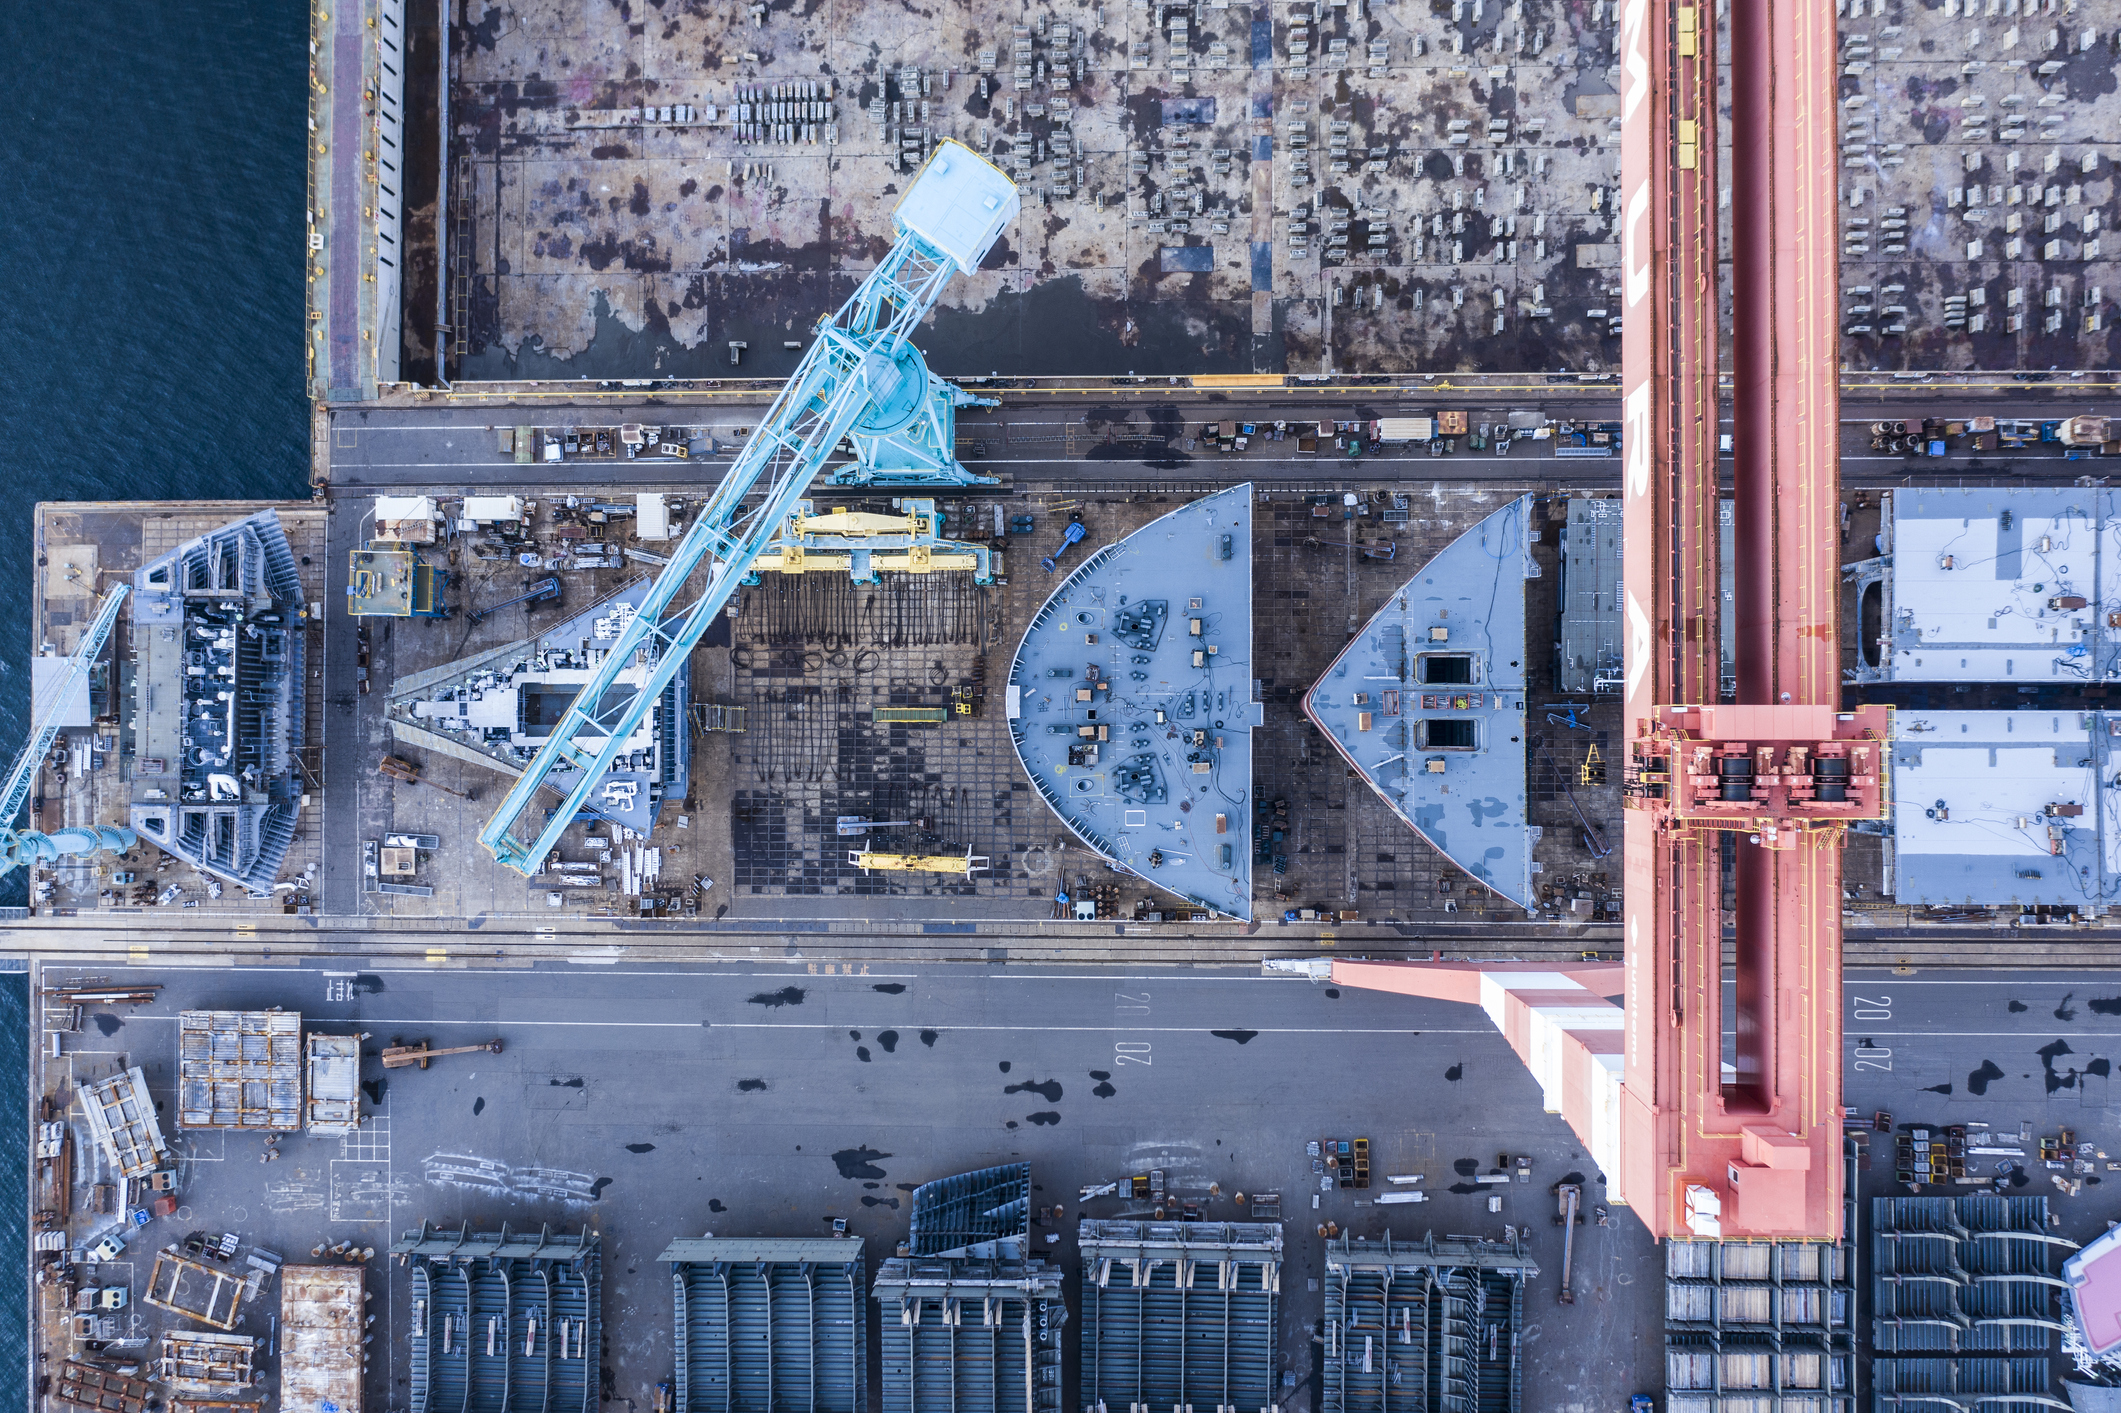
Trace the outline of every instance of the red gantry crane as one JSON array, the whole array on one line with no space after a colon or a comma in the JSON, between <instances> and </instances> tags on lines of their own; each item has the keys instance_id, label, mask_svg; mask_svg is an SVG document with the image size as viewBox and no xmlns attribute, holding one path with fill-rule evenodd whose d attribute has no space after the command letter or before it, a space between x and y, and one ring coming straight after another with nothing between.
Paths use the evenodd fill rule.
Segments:
<instances>
[{"instance_id":1,"label":"red gantry crane","mask_svg":"<svg viewBox=\"0 0 2121 1413\"><path fill-rule=\"evenodd\" d=\"M1719 280L1716 25L1711 5L1625 0L1621 9L1624 598L1626 673L1624 1008L1610 1007L1610 965L1334 963L1335 981L1479 1003L1487 1010L1655 1237L1833 1239L1842 1234L1842 1116L1840 1074L1841 848L1849 821L1885 815L1889 710L1840 711L1837 615L1838 485L1837 88L1835 12L1828 0L1733 0L1730 109L1735 431L1736 704L1720 704L1718 481ZM1725 918L1722 848L1735 845L1734 912ZM1725 989L1725 926L1734 933L1734 984Z\"/></svg>"},{"instance_id":2,"label":"red gantry crane","mask_svg":"<svg viewBox=\"0 0 2121 1413\"><path fill-rule=\"evenodd\" d=\"M1619 1110L1622 1191L1655 1235L1837 1237L1842 1223L1840 1040L1841 846L1849 820L1883 815L1888 710L1838 711L1838 256L1836 15L1826 0L1736 0L1731 9L1731 148L1736 704L1719 706L1717 476L1717 194L1715 21L1709 6L1627 0L1622 14L1625 616L1627 623L1624 1081ZM1725 993L1722 841L1735 840L1734 985Z\"/></svg>"}]
</instances>

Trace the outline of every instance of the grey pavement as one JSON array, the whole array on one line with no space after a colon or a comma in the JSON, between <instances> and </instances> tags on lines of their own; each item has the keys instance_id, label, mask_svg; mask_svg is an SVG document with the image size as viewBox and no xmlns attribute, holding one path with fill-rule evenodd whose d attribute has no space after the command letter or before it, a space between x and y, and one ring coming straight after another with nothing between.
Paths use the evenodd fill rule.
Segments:
<instances>
[{"instance_id":1,"label":"grey pavement","mask_svg":"<svg viewBox=\"0 0 2121 1413\"><path fill-rule=\"evenodd\" d=\"M1066 1206L1050 1249L1067 1268L1070 1308L1080 1309L1073 1222L1133 1210L1116 1198L1078 1204L1077 1187L1159 1167L1212 1217L1239 1216L1234 1194L1280 1190L1289 1240L1279 1357L1300 1383L1285 1408L1314 1410L1322 1221L1363 1235L1490 1234L1521 1225L1544 1272L1526 1294L1525 1409L1611 1409L1659 1381L1660 1258L1639 1221L1614 1208L1614 1226L1579 1229L1575 1307L1560 1307L1553 1182L1581 1173L1595 1195L1601 1181L1558 1116L1542 1113L1538 1088L1478 1010L1215 969L923 966L883 963L465 970L395 966L98 969L95 974L163 982L156 1005L96 1019L59 1061L37 1060L44 1089L139 1063L169 1121L176 1011L189 1007L299 1009L308 1028L367 1031L369 1051L401 1038L447 1044L502 1038L505 1053L438 1060L429 1071L362 1068L375 1118L356 1141L289 1136L276 1163L259 1164L259 1138L175 1132L185 1214L140 1233L136 1253L195 1229L226 1229L297 1260L319 1242L375 1245L419 1222L595 1227L605 1243L608 1390L615 1404L641 1410L672 1369L670 1284L653 1257L675 1235L819 1235L844 1216L874 1265L904 1236L911 1185L992 1162L1029 1160L1039 1203ZM1366 1192L1316 1192L1306 1140L1370 1137L1378 1173L1420 1174L1429 1204L1377 1209ZM369 1406L404 1407L406 1275L386 1265L375 1272L377 1332ZM1533 1157L1532 1182L1501 1187L1502 1211L1486 1210L1491 1187L1466 1181L1506 1154ZM1070 1323L1066 1408L1075 1409L1077 1323ZM240 1330L264 1334L271 1301L259 1301ZM533 1195L535 1183L595 1194L575 1201ZM43 984L80 973L45 967Z\"/></svg>"},{"instance_id":2,"label":"grey pavement","mask_svg":"<svg viewBox=\"0 0 2121 1413\"><path fill-rule=\"evenodd\" d=\"M2010 1176L2012 1193L2046 1196L2060 1221L2056 1233L2081 1245L2121 1218L2121 1171L2107 1171L2106 1161L2121 1163L2121 1143L2112 1070L2121 1053L2121 969L2036 973L1966 970L1918 970L1906 976L1884 968L1849 968L1842 987L1844 1102L1864 1121L1880 1110L1891 1113L1896 1127L1988 1124L1998 1146L2014 1146L2022 1127L2033 1134L2022 1176ZM2037 1139L2067 1126L2107 1154L2075 1198L2058 1191L2037 1159ZM1873 1133L1874 1157L1862 1183L1864 1195L1903 1195L1893 1176L1890 1136ZM1993 1178L2015 1158L1983 1158L1978 1176Z\"/></svg>"},{"instance_id":3,"label":"grey pavement","mask_svg":"<svg viewBox=\"0 0 2121 1413\"><path fill-rule=\"evenodd\" d=\"M1543 482L1589 486L1618 484L1617 459L1557 457L1553 442L1517 443L1506 456L1462 448L1446 458L1396 448L1360 459L1295 454L1292 441L1256 443L1247 453L1226 456L1164 448L1161 428L1180 425L1191 436L1208 420L1355 420L1454 403L1452 396L1385 389L1373 400L1219 401L1196 392L1044 395L992 410L968 410L959 417L969 465L1008 484L1062 482L1085 489L1132 489L1140 482L1216 485L1252 479L1268 489L1363 482ZM425 490L448 494L477 490L595 487L682 491L709 484L725 470L739 430L753 426L764 405L721 402L649 405L559 404L519 407L428 405L334 412L330 480L337 495L372 490ZM2107 470L2103 462L2065 462L2058 447L2033 447L2013 456L1954 454L1937 460L1870 453L1867 426L1876 418L1937 414L1937 402L1902 398L1844 405L1842 462L1845 484L1865 487L1989 477L2070 479ZM635 418L698 428L717 439L722 454L692 461L596 459L522 465L498 449L497 430L512 426L607 425ZM1463 401L1471 423L1500 422L1512 411L1536 405L1555 418L1618 419L1617 398L1574 393ZM1953 399L1949 414L2056 417L2092 406L2031 404L2017 393ZM1159 429L1154 446L1120 434L1107 440L1084 420L1149 415Z\"/></svg>"}]
</instances>

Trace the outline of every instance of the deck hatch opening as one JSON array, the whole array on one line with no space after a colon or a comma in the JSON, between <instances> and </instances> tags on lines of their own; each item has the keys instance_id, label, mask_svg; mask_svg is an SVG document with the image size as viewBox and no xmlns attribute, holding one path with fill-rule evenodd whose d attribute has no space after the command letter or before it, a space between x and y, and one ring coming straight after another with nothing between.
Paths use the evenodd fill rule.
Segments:
<instances>
[{"instance_id":1,"label":"deck hatch opening","mask_svg":"<svg viewBox=\"0 0 2121 1413\"><path fill-rule=\"evenodd\" d=\"M1469 653L1430 653L1420 655L1417 661L1417 681L1424 685L1442 685L1471 684L1476 680L1474 656Z\"/></svg>"}]
</instances>

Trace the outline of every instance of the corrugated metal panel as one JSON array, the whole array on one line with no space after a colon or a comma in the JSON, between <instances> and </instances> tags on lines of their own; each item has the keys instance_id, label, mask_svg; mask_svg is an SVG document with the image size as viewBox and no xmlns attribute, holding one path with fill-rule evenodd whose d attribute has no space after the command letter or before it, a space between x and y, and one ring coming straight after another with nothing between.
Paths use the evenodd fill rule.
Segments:
<instances>
[{"instance_id":1,"label":"corrugated metal panel","mask_svg":"<svg viewBox=\"0 0 2121 1413\"><path fill-rule=\"evenodd\" d=\"M872 1290L880 1307L883 1413L1057 1413L1061 1402L1062 1330L1066 1320L1059 1268L1038 1260L1022 1260L1020 1244L1009 1240L998 1258L902 1258L885 1261Z\"/></svg>"},{"instance_id":2,"label":"corrugated metal panel","mask_svg":"<svg viewBox=\"0 0 2121 1413\"><path fill-rule=\"evenodd\" d=\"M724 1241L707 1238L674 1242L659 1258L672 1264L676 1330L677 1413L773 1413L800 1408L808 1413L866 1413L866 1312L863 1249L860 1239L751 1239Z\"/></svg>"},{"instance_id":3,"label":"corrugated metal panel","mask_svg":"<svg viewBox=\"0 0 2121 1413\"><path fill-rule=\"evenodd\" d=\"M504 1225L498 1233L432 1230L424 1225L391 1248L412 1262L413 1318L408 1338L412 1413L597 1413L601 1346L599 1237L592 1232L515 1234Z\"/></svg>"},{"instance_id":4,"label":"corrugated metal panel","mask_svg":"<svg viewBox=\"0 0 2121 1413\"><path fill-rule=\"evenodd\" d=\"M1282 1253L1280 1224L1084 1222L1079 1230L1083 1262L1082 1402L1086 1408L1147 1406L1157 1410L1183 1406L1257 1413L1275 1404L1275 1340Z\"/></svg>"}]
</instances>

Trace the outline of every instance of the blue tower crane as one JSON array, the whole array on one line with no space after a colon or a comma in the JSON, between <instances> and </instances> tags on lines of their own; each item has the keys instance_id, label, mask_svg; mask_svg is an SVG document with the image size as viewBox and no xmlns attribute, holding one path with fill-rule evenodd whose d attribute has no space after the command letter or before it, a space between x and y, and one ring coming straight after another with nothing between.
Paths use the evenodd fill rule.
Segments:
<instances>
[{"instance_id":1,"label":"blue tower crane","mask_svg":"<svg viewBox=\"0 0 2121 1413\"><path fill-rule=\"evenodd\" d=\"M123 826L70 827L49 833L13 827L29 800L36 773L55 741L64 709L81 687L112 630L130 586L121 583L114 586L83 635L79 645L49 701L41 705L32 734L7 776L4 797L0 797L0 877L18 867L61 857L130 849L138 840L133 830Z\"/></svg>"},{"instance_id":2,"label":"blue tower crane","mask_svg":"<svg viewBox=\"0 0 2121 1413\"><path fill-rule=\"evenodd\" d=\"M956 274L974 271L1021 207L1012 179L962 145L948 140L940 145L895 210L896 242L843 306L820 321L815 340L638 607L479 836L500 862L526 874L536 870L734 592L763 547L776 535L842 439L851 438L869 478L855 483L902 486L966 484L969 476L953 457L955 407L978 401L931 374L910 338ZM679 604L690 576L705 566L707 586L691 603ZM562 797L559 807L540 819L535 805L548 787ZM638 666L642 679L613 691ZM763 497L746 509L745 500L763 487Z\"/></svg>"}]
</instances>

